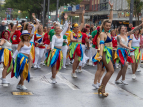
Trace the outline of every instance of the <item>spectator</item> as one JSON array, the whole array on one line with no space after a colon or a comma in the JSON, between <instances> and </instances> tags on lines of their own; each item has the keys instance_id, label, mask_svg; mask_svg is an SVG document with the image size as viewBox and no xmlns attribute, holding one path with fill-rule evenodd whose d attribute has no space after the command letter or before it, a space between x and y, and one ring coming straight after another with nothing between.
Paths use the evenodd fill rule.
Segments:
<instances>
[{"instance_id":1,"label":"spectator","mask_svg":"<svg viewBox=\"0 0 143 107\"><path fill-rule=\"evenodd\" d=\"M134 24L130 23L128 28L127 29L128 32L132 30L133 25Z\"/></svg>"},{"instance_id":2,"label":"spectator","mask_svg":"<svg viewBox=\"0 0 143 107\"><path fill-rule=\"evenodd\" d=\"M2 31L6 30L5 24L6 23L2 21L2 23L0 27L0 35Z\"/></svg>"}]
</instances>

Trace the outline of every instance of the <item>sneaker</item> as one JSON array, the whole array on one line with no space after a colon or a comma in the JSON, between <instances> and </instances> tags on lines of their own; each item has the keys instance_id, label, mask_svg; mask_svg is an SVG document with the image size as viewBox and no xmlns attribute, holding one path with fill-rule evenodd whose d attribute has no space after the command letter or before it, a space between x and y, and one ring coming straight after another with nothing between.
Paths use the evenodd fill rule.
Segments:
<instances>
[{"instance_id":1,"label":"sneaker","mask_svg":"<svg viewBox=\"0 0 143 107\"><path fill-rule=\"evenodd\" d=\"M45 63L41 64L44 66L45 66Z\"/></svg>"},{"instance_id":2,"label":"sneaker","mask_svg":"<svg viewBox=\"0 0 143 107\"><path fill-rule=\"evenodd\" d=\"M98 89L99 87L98 83L96 84L92 84L93 87L95 87L95 89Z\"/></svg>"},{"instance_id":3,"label":"sneaker","mask_svg":"<svg viewBox=\"0 0 143 107\"><path fill-rule=\"evenodd\" d=\"M71 74L73 78L77 78L77 77L76 73L73 73Z\"/></svg>"},{"instance_id":4,"label":"sneaker","mask_svg":"<svg viewBox=\"0 0 143 107\"><path fill-rule=\"evenodd\" d=\"M19 89L20 89L21 85L17 85L16 88Z\"/></svg>"},{"instance_id":5,"label":"sneaker","mask_svg":"<svg viewBox=\"0 0 143 107\"><path fill-rule=\"evenodd\" d=\"M79 69L78 72L81 73L82 71L82 69Z\"/></svg>"},{"instance_id":6,"label":"sneaker","mask_svg":"<svg viewBox=\"0 0 143 107\"><path fill-rule=\"evenodd\" d=\"M137 72L141 72L141 69L139 68L135 71Z\"/></svg>"},{"instance_id":7,"label":"sneaker","mask_svg":"<svg viewBox=\"0 0 143 107\"><path fill-rule=\"evenodd\" d=\"M7 80L2 78L2 84L10 84Z\"/></svg>"},{"instance_id":8,"label":"sneaker","mask_svg":"<svg viewBox=\"0 0 143 107\"><path fill-rule=\"evenodd\" d=\"M90 65L88 61L87 66L89 66Z\"/></svg>"},{"instance_id":9,"label":"sneaker","mask_svg":"<svg viewBox=\"0 0 143 107\"><path fill-rule=\"evenodd\" d=\"M37 69L39 67L36 65L34 65L34 69Z\"/></svg>"},{"instance_id":10,"label":"sneaker","mask_svg":"<svg viewBox=\"0 0 143 107\"><path fill-rule=\"evenodd\" d=\"M101 85L101 83L97 83L98 85L99 88Z\"/></svg>"},{"instance_id":11,"label":"sneaker","mask_svg":"<svg viewBox=\"0 0 143 107\"><path fill-rule=\"evenodd\" d=\"M124 80L120 81L123 83L121 84L128 85L128 83Z\"/></svg>"},{"instance_id":12,"label":"sneaker","mask_svg":"<svg viewBox=\"0 0 143 107\"><path fill-rule=\"evenodd\" d=\"M63 66L64 70L66 67L67 66Z\"/></svg>"},{"instance_id":13,"label":"sneaker","mask_svg":"<svg viewBox=\"0 0 143 107\"><path fill-rule=\"evenodd\" d=\"M42 68L38 65L37 68L40 69Z\"/></svg>"},{"instance_id":14,"label":"sneaker","mask_svg":"<svg viewBox=\"0 0 143 107\"><path fill-rule=\"evenodd\" d=\"M27 88L23 85L21 85L20 88L20 90L27 90Z\"/></svg>"},{"instance_id":15,"label":"sneaker","mask_svg":"<svg viewBox=\"0 0 143 107\"><path fill-rule=\"evenodd\" d=\"M128 65L128 69L132 69L131 65Z\"/></svg>"},{"instance_id":16,"label":"sneaker","mask_svg":"<svg viewBox=\"0 0 143 107\"><path fill-rule=\"evenodd\" d=\"M56 84L57 83L56 78L51 77L52 83L52 84Z\"/></svg>"},{"instance_id":17,"label":"sneaker","mask_svg":"<svg viewBox=\"0 0 143 107\"><path fill-rule=\"evenodd\" d=\"M132 79L135 80L136 79L136 75L134 74L132 74Z\"/></svg>"},{"instance_id":18,"label":"sneaker","mask_svg":"<svg viewBox=\"0 0 143 107\"><path fill-rule=\"evenodd\" d=\"M123 83L119 80L117 80L116 82L115 80L115 84L121 84Z\"/></svg>"}]
</instances>

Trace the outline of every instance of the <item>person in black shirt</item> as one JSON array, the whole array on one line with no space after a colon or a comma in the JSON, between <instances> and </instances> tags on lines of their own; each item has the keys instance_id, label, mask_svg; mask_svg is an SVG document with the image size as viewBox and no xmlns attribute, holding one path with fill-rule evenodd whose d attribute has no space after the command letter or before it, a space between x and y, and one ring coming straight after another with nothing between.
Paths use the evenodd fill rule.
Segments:
<instances>
[{"instance_id":1,"label":"person in black shirt","mask_svg":"<svg viewBox=\"0 0 143 107\"><path fill-rule=\"evenodd\" d=\"M22 26L21 33L22 33L25 21L26 20L22 20L21 24Z\"/></svg>"}]
</instances>

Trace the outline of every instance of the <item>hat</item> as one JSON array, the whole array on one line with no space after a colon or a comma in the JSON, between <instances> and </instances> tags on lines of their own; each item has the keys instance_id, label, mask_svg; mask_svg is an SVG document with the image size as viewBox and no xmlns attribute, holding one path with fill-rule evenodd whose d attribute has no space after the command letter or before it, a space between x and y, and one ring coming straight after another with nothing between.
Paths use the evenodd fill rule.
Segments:
<instances>
[{"instance_id":1,"label":"hat","mask_svg":"<svg viewBox=\"0 0 143 107\"><path fill-rule=\"evenodd\" d=\"M21 24L18 24L17 28L23 27L21 25Z\"/></svg>"},{"instance_id":2,"label":"hat","mask_svg":"<svg viewBox=\"0 0 143 107\"><path fill-rule=\"evenodd\" d=\"M20 37L22 40L22 36L26 35L30 36L30 32L29 34L27 30L23 30L21 36Z\"/></svg>"}]
</instances>

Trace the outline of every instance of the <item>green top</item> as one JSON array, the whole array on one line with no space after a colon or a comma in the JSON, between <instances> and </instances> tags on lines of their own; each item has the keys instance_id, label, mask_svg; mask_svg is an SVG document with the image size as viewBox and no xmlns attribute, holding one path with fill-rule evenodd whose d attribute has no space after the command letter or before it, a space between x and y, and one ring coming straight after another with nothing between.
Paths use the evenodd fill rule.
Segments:
<instances>
[{"instance_id":1,"label":"green top","mask_svg":"<svg viewBox=\"0 0 143 107\"><path fill-rule=\"evenodd\" d=\"M51 29L49 33L50 37L50 42L52 42L52 38L55 33L55 30L53 29Z\"/></svg>"},{"instance_id":2,"label":"green top","mask_svg":"<svg viewBox=\"0 0 143 107\"><path fill-rule=\"evenodd\" d=\"M93 40L96 34L97 34L97 30L96 30L92 32L92 35L91 33ZM92 44L92 47L95 48L95 45Z\"/></svg>"},{"instance_id":3,"label":"green top","mask_svg":"<svg viewBox=\"0 0 143 107\"><path fill-rule=\"evenodd\" d=\"M63 39L65 39L66 41L67 37L66 34L65 36L64 34ZM67 45L67 44L63 42L63 46Z\"/></svg>"}]
</instances>

